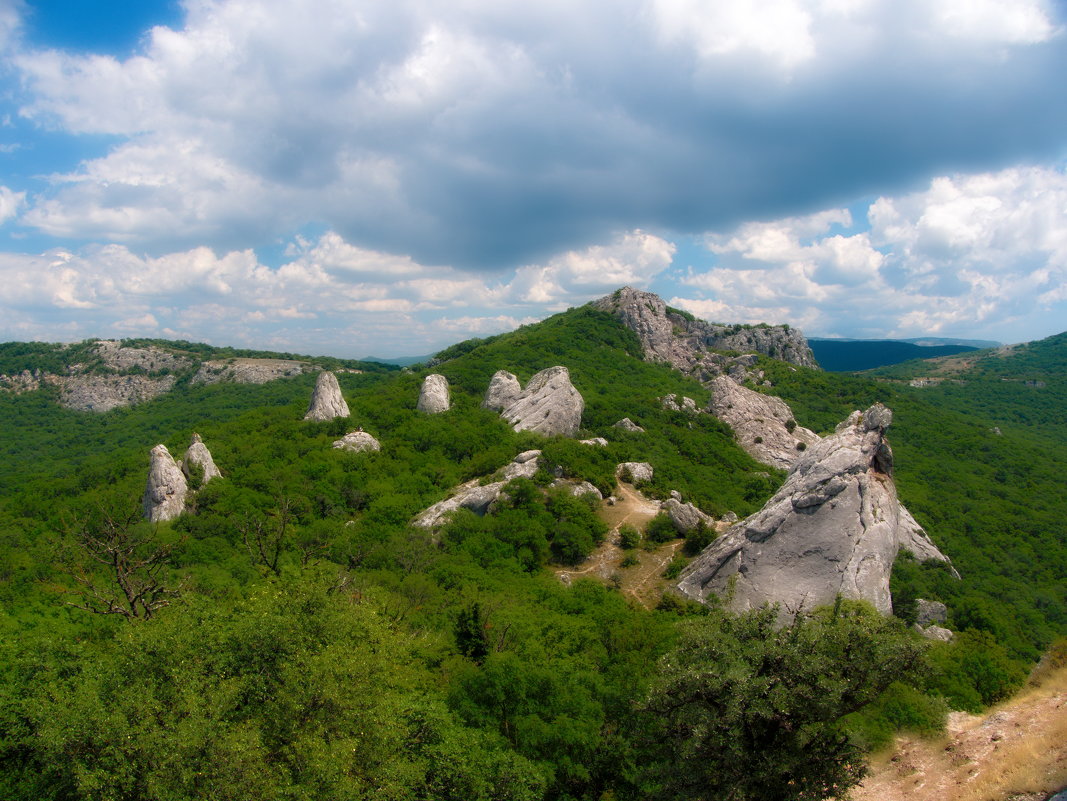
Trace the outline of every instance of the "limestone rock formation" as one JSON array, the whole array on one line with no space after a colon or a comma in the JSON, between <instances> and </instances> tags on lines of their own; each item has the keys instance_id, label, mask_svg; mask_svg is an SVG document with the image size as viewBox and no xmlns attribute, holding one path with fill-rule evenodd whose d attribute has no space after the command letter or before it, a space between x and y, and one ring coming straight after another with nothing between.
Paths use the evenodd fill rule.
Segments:
<instances>
[{"instance_id":1,"label":"limestone rock formation","mask_svg":"<svg viewBox=\"0 0 1067 801\"><path fill-rule=\"evenodd\" d=\"M583 495L593 495L598 500L603 500L603 495L594 485L587 481L580 481L570 480L563 478L558 478L550 485L555 488L564 488L574 496L579 497Z\"/></svg>"},{"instance_id":2,"label":"limestone rock formation","mask_svg":"<svg viewBox=\"0 0 1067 801\"><path fill-rule=\"evenodd\" d=\"M332 443L333 448L355 453L375 451L380 451L381 447L379 441L370 434L361 430L348 433L340 439Z\"/></svg>"},{"instance_id":3,"label":"limestone rock formation","mask_svg":"<svg viewBox=\"0 0 1067 801\"><path fill-rule=\"evenodd\" d=\"M613 424L613 427L625 431L633 433L644 433L646 429L634 423L627 416Z\"/></svg>"},{"instance_id":4,"label":"limestone rock formation","mask_svg":"<svg viewBox=\"0 0 1067 801\"><path fill-rule=\"evenodd\" d=\"M728 376L719 376L711 381L712 398L709 409L714 415L731 426L741 447L757 460L775 467L789 468L804 451L819 441L817 434L797 424L788 405L779 398L759 393L742 386Z\"/></svg>"},{"instance_id":5,"label":"limestone rock formation","mask_svg":"<svg viewBox=\"0 0 1067 801\"><path fill-rule=\"evenodd\" d=\"M497 480L483 485L482 479L473 479L455 488L450 497L433 505L418 515L413 521L413 525L424 528L433 528L445 523L451 513L462 507L480 515L486 514L493 502L497 500L507 483L516 478L531 478L540 467L540 450L524 451L517 456L497 474Z\"/></svg>"},{"instance_id":6,"label":"limestone rock formation","mask_svg":"<svg viewBox=\"0 0 1067 801\"><path fill-rule=\"evenodd\" d=\"M524 390L502 410L502 416L517 431L529 430L547 435L559 435L573 437L579 430L585 401L571 383L568 368L561 366L555 366L538 372L532 377Z\"/></svg>"},{"instance_id":7,"label":"limestone rock formation","mask_svg":"<svg viewBox=\"0 0 1067 801\"><path fill-rule=\"evenodd\" d=\"M702 522L708 530L715 530L715 522L713 518L703 512L692 503L684 503L678 498L673 497L662 503L662 508L669 516L676 530L683 536L697 529Z\"/></svg>"},{"instance_id":8,"label":"limestone rock formation","mask_svg":"<svg viewBox=\"0 0 1067 801\"><path fill-rule=\"evenodd\" d=\"M178 371L192 367L194 362L190 359L153 346L142 348L123 346L121 342L114 340L100 340L92 348L93 353L100 358L106 367L120 372L135 369L143 370L150 373L163 370Z\"/></svg>"},{"instance_id":9,"label":"limestone rock formation","mask_svg":"<svg viewBox=\"0 0 1067 801\"><path fill-rule=\"evenodd\" d=\"M142 504L144 517L151 522L159 522L171 520L180 515L184 509L185 501L188 490L186 479L164 444L158 444L150 451L150 464L147 482Z\"/></svg>"},{"instance_id":10,"label":"limestone rock formation","mask_svg":"<svg viewBox=\"0 0 1067 801\"><path fill-rule=\"evenodd\" d=\"M184 455L181 466L182 472L187 479L191 479L194 471L200 474L200 486L206 485L211 479L222 477L221 471L216 466L209 450L203 442L199 434L193 433L191 442Z\"/></svg>"},{"instance_id":11,"label":"limestone rock formation","mask_svg":"<svg viewBox=\"0 0 1067 801\"><path fill-rule=\"evenodd\" d=\"M863 413L854 412L833 435L814 443L794 464L784 484L760 511L736 525L705 549L684 571L677 589L689 597L703 601L710 593L722 594L732 585L731 605L738 611L778 603L783 622L803 610L833 602L836 595L868 601L885 614L892 611L888 577L902 540L917 539L918 533L907 531L892 476L892 452L884 436L892 413L879 403ZM924 534L924 552L931 558L949 561Z\"/></svg>"},{"instance_id":12,"label":"limestone rock formation","mask_svg":"<svg viewBox=\"0 0 1067 801\"><path fill-rule=\"evenodd\" d=\"M637 485L652 481L654 473L652 466L646 462L625 462L616 466L616 475L623 479L628 481L636 486Z\"/></svg>"},{"instance_id":13,"label":"limestone rock formation","mask_svg":"<svg viewBox=\"0 0 1067 801\"><path fill-rule=\"evenodd\" d=\"M79 411L104 412L145 402L171 390L176 382L176 376L170 375L155 378L142 375L111 375L78 374L66 376L45 375L44 382L59 387L59 401L64 407Z\"/></svg>"},{"instance_id":14,"label":"limestone rock formation","mask_svg":"<svg viewBox=\"0 0 1067 801\"><path fill-rule=\"evenodd\" d=\"M936 641L948 643L954 641L955 635L951 630L941 626L935 625L931 625L924 628L916 625L917 630L926 638Z\"/></svg>"},{"instance_id":15,"label":"limestone rock formation","mask_svg":"<svg viewBox=\"0 0 1067 801\"><path fill-rule=\"evenodd\" d=\"M595 437L590 439L580 440L580 444L584 444L592 446L607 446L609 443L605 438L601 437Z\"/></svg>"},{"instance_id":16,"label":"limestone rock formation","mask_svg":"<svg viewBox=\"0 0 1067 801\"><path fill-rule=\"evenodd\" d=\"M323 371L318 377L307 412L303 420L325 421L340 417L347 418L350 414L349 408L342 395L337 379L332 372Z\"/></svg>"},{"instance_id":17,"label":"limestone rock formation","mask_svg":"<svg viewBox=\"0 0 1067 801\"><path fill-rule=\"evenodd\" d=\"M694 399L686 396L679 397L677 394L671 393L659 399L663 407L669 411L682 412L689 414L697 414L699 410Z\"/></svg>"},{"instance_id":18,"label":"limestone rock formation","mask_svg":"<svg viewBox=\"0 0 1067 801\"><path fill-rule=\"evenodd\" d=\"M941 602L922 599L916 599L916 624L921 627L926 627L932 624L944 624L947 620L947 608L945 604Z\"/></svg>"},{"instance_id":19,"label":"limestone rock formation","mask_svg":"<svg viewBox=\"0 0 1067 801\"><path fill-rule=\"evenodd\" d=\"M637 334L647 360L668 363L691 376L700 370L707 348L759 353L807 367L817 366L807 341L799 331L785 326L752 326L715 324L696 319L668 308L660 297L652 293L625 287L612 294L593 302L594 308L613 315Z\"/></svg>"},{"instance_id":20,"label":"limestone rock formation","mask_svg":"<svg viewBox=\"0 0 1067 801\"><path fill-rule=\"evenodd\" d=\"M450 407L450 390L447 378L439 374L430 374L423 380L417 404L418 411L429 414L434 414L448 411Z\"/></svg>"},{"instance_id":21,"label":"limestone rock formation","mask_svg":"<svg viewBox=\"0 0 1067 801\"><path fill-rule=\"evenodd\" d=\"M249 358L235 358L231 359L204 361L190 381L193 385L221 383L261 384L282 378L294 377L319 369L310 363L293 360Z\"/></svg>"},{"instance_id":22,"label":"limestone rock formation","mask_svg":"<svg viewBox=\"0 0 1067 801\"><path fill-rule=\"evenodd\" d=\"M515 375L505 370L498 370L492 377L481 407L499 412L503 410L517 398L521 392L521 384Z\"/></svg>"}]
</instances>

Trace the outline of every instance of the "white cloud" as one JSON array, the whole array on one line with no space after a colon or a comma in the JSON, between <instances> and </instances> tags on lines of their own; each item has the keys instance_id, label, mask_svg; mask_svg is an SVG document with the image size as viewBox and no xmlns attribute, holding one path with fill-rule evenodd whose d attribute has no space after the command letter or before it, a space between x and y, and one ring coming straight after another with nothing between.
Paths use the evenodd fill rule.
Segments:
<instances>
[{"instance_id":1,"label":"white cloud","mask_svg":"<svg viewBox=\"0 0 1067 801\"><path fill-rule=\"evenodd\" d=\"M902 196L878 198L868 209L869 231L829 233L831 223L848 226L849 219L839 211L744 226L729 234L707 236L708 248L718 256L719 264L706 271L691 270L683 282L713 296L705 299L676 300L685 309L723 319L785 321L809 329L809 333L882 336L955 331L1014 331L1028 316L1045 315L1051 321L1067 311L1056 307L1067 299L1062 287L1067 286L1067 173L1060 169L1031 167L972 175L945 176L933 180L927 190Z\"/></svg>"},{"instance_id":2,"label":"white cloud","mask_svg":"<svg viewBox=\"0 0 1067 801\"><path fill-rule=\"evenodd\" d=\"M5 186L0 186L0 225L16 216L25 202L26 192L15 192Z\"/></svg>"}]
</instances>

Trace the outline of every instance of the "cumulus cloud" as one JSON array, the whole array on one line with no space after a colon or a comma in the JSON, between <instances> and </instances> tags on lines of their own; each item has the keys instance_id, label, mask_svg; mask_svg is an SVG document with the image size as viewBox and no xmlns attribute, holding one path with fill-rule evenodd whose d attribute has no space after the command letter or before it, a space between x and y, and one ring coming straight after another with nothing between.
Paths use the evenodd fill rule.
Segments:
<instances>
[{"instance_id":1,"label":"cumulus cloud","mask_svg":"<svg viewBox=\"0 0 1067 801\"><path fill-rule=\"evenodd\" d=\"M817 334L899 336L948 331L998 331L1005 339L1027 319L1044 315L1051 327L1064 327L1067 278L1067 174L1063 169L1028 167L971 175L937 177L925 191L877 198L867 209L868 231L829 231L832 225L853 228L851 217L845 210L831 210L807 217L744 225L730 233L707 236L707 247L719 257L715 267L705 271L691 269L683 282L711 297L675 299L678 305L700 315L727 319L788 321Z\"/></svg>"},{"instance_id":2,"label":"cumulus cloud","mask_svg":"<svg viewBox=\"0 0 1067 801\"><path fill-rule=\"evenodd\" d=\"M186 3L182 28L154 27L131 58L23 48L8 59L21 76L23 117L68 133L112 135L118 142L30 198L23 223L58 238L124 242L157 253L200 246L240 250L315 223L370 251L411 254L417 262L496 270L546 261L555 254L607 241L614 231L660 228L694 232L829 204L887 182L905 187L945 169L996 166L1059 151L1067 117L1060 95L1065 58L1057 6L1049 0L792 0L699 3L694 0L639 0L533 3L492 0L430 5L419 0L356 4L329 0L198 0Z\"/></svg>"},{"instance_id":3,"label":"cumulus cloud","mask_svg":"<svg viewBox=\"0 0 1067 801\"><path fill-rule=\"evenodd\" d=\"M5 186L0 186L0 225L16 216L23 205L25 201L25 192L15 192Z\"/></svg>"}]
</instances>

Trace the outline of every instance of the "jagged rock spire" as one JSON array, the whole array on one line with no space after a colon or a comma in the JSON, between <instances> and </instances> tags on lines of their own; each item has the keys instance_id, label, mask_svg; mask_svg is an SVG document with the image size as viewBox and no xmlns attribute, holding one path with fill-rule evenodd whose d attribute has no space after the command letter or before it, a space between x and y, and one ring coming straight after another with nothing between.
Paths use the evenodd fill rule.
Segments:
<instances>
[{"instance_id":1,"label":"jagged rock spire","mask_svg":"<svg viewBox=\"0 0 1067 801\"><path fill-rule=\"evenodd\" d=\"M211 454L198 433L194 433L190 444L182 460L181 469L187 479L191 479L194 468L198 468L201 474L200 485L205 485L213 478L222 477L221 471L216 467Z\"/></svg>"},{"instance_id":2,"label":"jagged rock spire","mask_svg":"<svg viewBox=\"0 0 1067 801\"><path fill-rule=\"evenodd\" d=\"M345 418L350 416L349 408L343 397L337 380L334 374L324 370L318 377L307 412L303 420L325 421L340 417Z\"/></svg>"},{"instance_id":3,"label":"jagged rock spire","mask_svg":"<svg viewBox=\"0 0 1067 801\"><path fill-rule=\"evenodd\" d=\"M186 479L164 444L158 444L150 451L150 467L143 502L144 517L151 522L160 522L174 519L183 512L188 488Z\"/></svg>"}]
</instances>

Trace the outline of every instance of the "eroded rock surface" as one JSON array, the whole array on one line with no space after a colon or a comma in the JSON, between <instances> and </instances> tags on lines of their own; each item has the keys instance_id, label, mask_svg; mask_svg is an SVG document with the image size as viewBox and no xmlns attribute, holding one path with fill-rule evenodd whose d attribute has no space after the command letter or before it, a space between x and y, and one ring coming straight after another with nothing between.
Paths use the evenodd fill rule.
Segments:
<instances>
[{"instance_id":1,"label":"eroded rock surface","mask_svg":"<svg viewBox=\"0 0 1067 801\"><path fill-rule=\"evenodd\" d=\"M148 401L171 390L177 379L171 375L154 378L142 375L106 375L80 374L67 376L45 375L43 381L59 387L59 401L64 407L79 411L104 412Z\"/></svg>"},{"instance_id":2,"label":"eroded rock surface","mask_svg":"<svg viewBox=\"0 0 1067 801\"><path fill-rule=\"evenodd\" d=\"M119 371L139 369L149 372L168 371L179 371L193 367L193 359L177 355L154 346L143 348L124 346L117 340L100 340L91 349L100 358L108 368Z\"/></svg>"},{"instance_id":3,"label":"eroded rock surface","mask_svg":"<svg viewBox=\"0 0 1067 801\"><path fill-rule=\"evenodd\" d=\"M646 462L625 462L616 466L616 475L624 480L636 485L647 483L652 481L654 473L652 465Z\"/></svg>"},{"instance_id":4,"label":"eroded rock surface","mask_svg":"<svg viewBox=\"0 0 1067 801\"><path fill-rule=\"evenodd\" d=\"M593 302L594 308L611 314L636 333L641 343L645 358L650 361L666 362L687 374L693 375L716 362L706 362L707 348L759 353L807 367L818 367L806 340L799 330L784 326L750 326L714 324L669 310L659 295L625 287L612 294Z\"/></svg>"},{"instance_id":5,"label":"eroded rock surface","mask_svg":"<svg viewBox=\"0 0 1067 801\"><path fill-rule=\"evenodd\" d=\"M188 488L185 476L163 444L158 444L151 450L149 472L142 503L144 517L151 522L160 522L174 519L183 512Z\"/></svg>"},{"instance_id":6,"label":"eroded rock surface","mask_svg":"<svg viewBox=\"0 0 1067 801\"><path fill-rule=\"evenodd\" d=\"M323 421L339 418L347 418L350 414L349 408L342 395L336 376L331 372L323 371L318 377L304 420Z\"/></svg>"},{"instance_id":7,"label":"eroded rock surface","mask_svg":"<svg viewBox=\"0 0 1067 801\"><path fill-rule=\"evenodd\" d=\"M671 393L659 399L663 407L669 411L682 412L689 414L697 414L699 410L694 399L686 396L678 396L677 394Z\"/></svg>"},{"instance_id":8,"label":"eroded rock surface","mask_svg":"<svg viewBox=\"0 0 1067 801\"><path fill-rule=\"evenodd\" d=\"M684 503L678 498L673 497L662 503L662 508L669 516L676 530L683 536L697 529L700 524L704 524L707 530L715 531L715 522L713 518L702 511L691 503Z\"/></svg>"},{"instance_id":9,"label":"eroded rock surface","mask_svg":"<svg viewBox=\"0 0 1067 801\"><path fill-rule=\"evenodd\" d=\"M338 449L356 453L367 452L380 451L381 446L378 440L369 433L360 430L358 431L350 432L340 439L333 442L331 447Z\"/></svg>"},{"instance_id":10,"label":"eroded rock surface","mask_svg":"<svg viewBox=\"0 0 1067 801\"><path fill-rule=\"evenodd\" d=\"M220 471L217 467L209 450L198 433L193 433L191 442L184 455L181 465L182 472L187 479L191 479L194 473L198 473L200 486L206 485L211 479L223 477Z\"/></svg>"},{"instance_id":11,"label":"eroded rock surface","mask_svg":"<svg viewBox=\"0 0 1067 801\"><path fill-rule=\"evenodd\" d=\"M418 411L429 414L434 414L448 411L450 407L450 387L446 377L439 374L430 374L423 380L417 404Z\"/></svg>"},{"instance_id":12,"label":"eroded rock surface","mask_svg":"<svg viewBox=\"0 0 1067 801\"><path fill-rule=\"evenodd\" d=\"M481 407L499 412L509 406L521 393L521 384L515 375L505 370L498 370L492 377Z\"/></svg>"},{"instance_id":13,"label":"eroded rock surface","mask_svg":"<svg viewBox=\"0 0 1067 801\"><path fill-rule=\"evenodd\" d=\"M555 366L536 373L522 392L502 410L502 416L517 431L527 430L549 435L575 436L579 430L585 401L571 383L568 368L561 366Z\"/></svg>"},{"instance_id":14,"label":"eroded rock surface","mask_svg":"<svg viewBox=\"0 0 1067 801\"><path fill-rule=\"evenodd\" d=\"M418 515L413 521L413 525L424 528L433 528L446 523L450 514L460 508L468 509L479 515L484 515L489 509L491 504L498 499L506 484L516 478L532 478L540 466L540 449L522 452L496 474L496 480L488 483L482 483L484 479L473 479L455 488L450 497L431 506Z\"/></svg>"},{"instance_id":15,"label":"eroded rock surface","mask_svg":"<svg viewBox=\"0 0 1067 801\"><path fill-rule=\"evenodd\" d=\"M309 363L294 360L243 358L235 358L223 360L212 360L203 362L197 372L190 381L192 385L222 383L261 384L279 379L298 376L319 369Z\"/></svg>"},{"instance_id":16,"label":"eroded rock surface","mask_svg":"<svg viewBox=\"0 0 1067 801\"><path fill-rule=\"evenodd\" d=\"M863 413L854 412L833 435L813 443L794 464L785 483L760 511L736 525L705 549L684 571L677 588L690 598L703 600L713 593L722 594L733 584L731 605L739 612L771 603L780 605L780 619L787 621L800 611L831 603L837 595L868 601L885 614L892 612L888 577L902 541L912 541L920 535L908 529L892 477L892 452L884 436L892 413L879 403ZM931 558L949 561L923 533L924 551Z\"/></svg>"},{"instance_id":17,"label":"eroded rock surface","mask_svg":"<svg viewBox=\"0 0 1067 801\"><path fill-rule=\"evenodd\" d=\"M613 427L625 431L633 433L644 433L646 429L636 424L627 417L626 417L613 424Z\"/></svg>"},{"instance_id":18,"label":"eroded rock surface","mask_svg":"<svg viewBox=\"0 0 1067 801\"><path fill-rule=\"evenodd\" d=\"M738 444L758 461L779 468L789 468L805 450L819 441L818 435L797 423L789 406L779 398L762 394L742 386L728 376L720 376L713 379L709 385L712 393L709 409L714 415L733 428Z\"/></svg>"}]
</instances>

